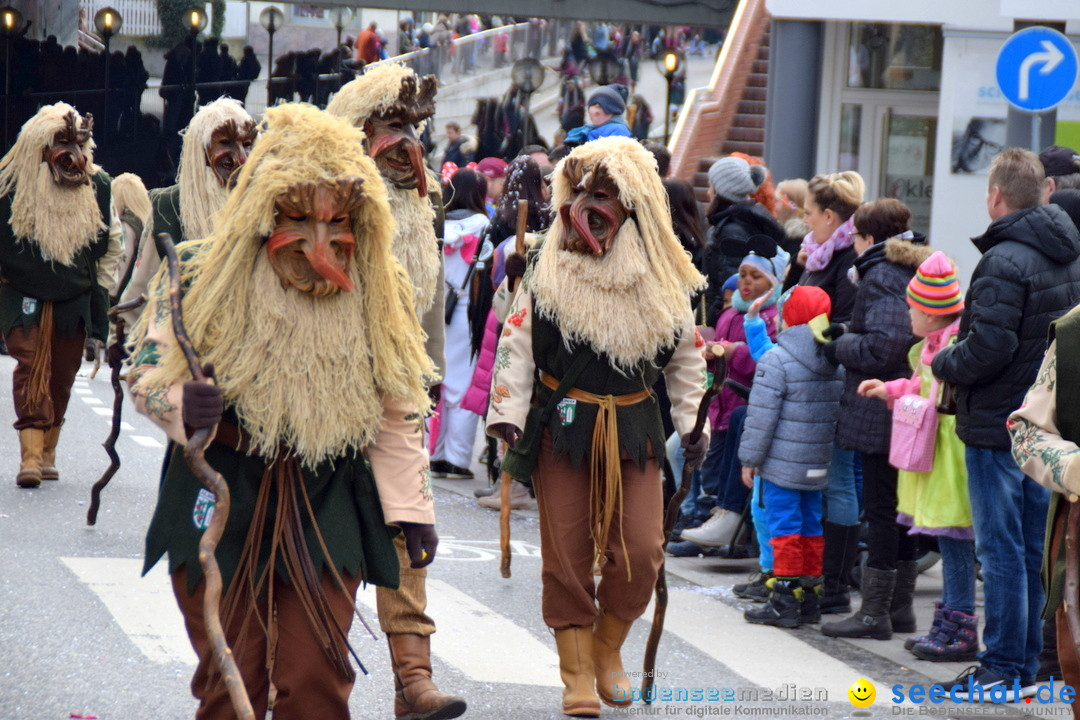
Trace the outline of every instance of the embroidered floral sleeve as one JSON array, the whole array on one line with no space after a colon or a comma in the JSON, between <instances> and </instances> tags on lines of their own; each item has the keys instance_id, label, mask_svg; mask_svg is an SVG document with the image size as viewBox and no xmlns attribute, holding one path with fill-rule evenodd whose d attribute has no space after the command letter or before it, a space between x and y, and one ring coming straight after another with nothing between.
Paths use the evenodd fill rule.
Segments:
<instances>
[{"instance_id":1,"label":"embroidered floral sleeve","mask_svg":"<svg viewBox=\"0 0 1080 720\"><path fill-rule=\"evenodd\" d=\"M699 405L705 391L707 380L706 365L701 353L705 343L695 328L692 312L688 306L684 326L691 330L683 333L671 359L663 371L671 403L671 418L677 432L681 435L691 432L696 419ZM706 422L705 435L709 434L709 426Z\"/></svg>"},{"instance_id":2,"label":"embroidered floral sleeve","mask_svg":"<svg viewBox=\"0 0 1080 720\"><path fill-rule=\"evenodd\" d=\"M434 524L435 518L427 452L424 448L421 426L418 422L419 414L397 401L384 397L384 412L382 425L374 443L364 451L371 465L386 522L391 523L400 521Z\"/></svg>"},{"instance_id":3,"label":"embroidered floral sleeve","mask_svg":"<svg viewBox=\"0 0 1080 720\"><path fill-rule=\"evenodd\" d=\"M1007 422L1007 428L1012 438L1012 454L1018 466L1036 482L1052 490L1069 496L1070 501L1075 501L1080 490L1080 462L1074 462L1080 455L1080 448L1074 443L1062 438L1056 423L1056 343L1052 343L1047 352L1036 380L1029 390L1020 408L1012 413Z\"/></svg>"},{"instance_id":4,"label":"embroidered floral sleeve","mask_svg":"<svg viewBox=\"0 0 1080 720\"><path fill-rule=\"evenodd\" d=\"M535 369L532 353L532 328L533 305L531 292L523 291L517 294L513 311L505 321L496 353L492 379L492 390L490 398L487 427L499 423L510 423L523 431L531 400Z\"/></svg>"},{"instance_id":5,"label":"embroidered floral sleeve","mask_svg":"<svg viewBox=\"0 0 1080 720\"><path fill-rule=\"evenodd\" d=\"M151 386L143 380L156 369L162 350L176 343L171 326L171 314L163 287L159 287L150 297L145 311L150 319L147 328L145 342L141 343L141 348L133 360L132 367L128 375L128 381L137 411L148 417L164 429L169 438L183 445L188 441L183 426L181 410L182 383L176 383L166 388ZM130 338L134 341L142 338Z\"/></svg>"}]
</instances>

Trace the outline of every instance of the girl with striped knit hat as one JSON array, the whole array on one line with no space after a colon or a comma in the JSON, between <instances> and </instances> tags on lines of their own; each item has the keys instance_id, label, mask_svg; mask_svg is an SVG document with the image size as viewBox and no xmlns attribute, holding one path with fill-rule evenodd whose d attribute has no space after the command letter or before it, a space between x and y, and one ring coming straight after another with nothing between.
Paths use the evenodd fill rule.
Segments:
<instances>
[{"instance_id":1,"label":"girl with striped knit hat","mask_svg":"<svg viewBox=\"0 0 1080 720\"><path fill-rule=\"evenodd\" d=\"M955 415L939 414L933 454L933 464L930 472L899 471L897 491L898 523L911 527L910 534L936 535L942 559L944 581L941 601L936 603L932 628L927 635L906 640L905 647L921 659L932 661L966 661L975 659L978 650L977 621L975 614L975 565L974 542L963 445L955 432ZM924 339L913 346L909 354L909 361L914 371L913 377L884 382L875 379L863 381L857 390L860 395L882 399L891 405L905 395L918 395L940 401L941 385L932 377L931 364L937 352L955 341L964 304L954 266L941 251L934 253L919 266L906 291L913 335Z\"/></svg>"}]
</instances>

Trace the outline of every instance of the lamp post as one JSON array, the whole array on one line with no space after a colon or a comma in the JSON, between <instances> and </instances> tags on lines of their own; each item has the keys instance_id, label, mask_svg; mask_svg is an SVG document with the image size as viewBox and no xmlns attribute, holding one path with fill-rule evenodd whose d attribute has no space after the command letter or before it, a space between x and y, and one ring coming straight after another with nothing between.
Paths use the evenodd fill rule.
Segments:
<instances>
[{"instance_id":1,"label":"lamp post","mask_svg":"<svg viewBox=\"0 0 1080 720\"><path fill-rule=\"evenodd\" d=\"M185 11L184 16L186 26L188 29L190 38L191 60L191 80L193 99L197 88L197 44L196 39L199 33L205 29L208 23L208 18L203 6L197 5L193 5Z\"/></svg>"},{"instance_id":2,"label":"lamp post","mask_svg":"<svg viewBox=\"0 0 1080 720\"><path fill-rule=\"evenodd\" d=\"M665 77L666 83L664 145L668 144L670 137L671 104L672 84L685 64L685 56L680 50L669 49L657 57L657 67L661 74Z\"/></svg>"},{"instance_id":3,"label":"lamp post","mask_svg":"<svg viewBox=\"0 0 1080 720\"><path fill-rule=\"evenodd\" d=\"M12 38L17 36L21 32L23 25L23 16L18 10L10 6L0 8L0 32L4 37L5 56L4 71L4 130L3 145L6 152L10 136L9 126L11 113L10 108L10 46Z\"/></svg>"},{"instance_id":4,"label":"lamp post","mask_svg":"<svg viewBox=\"0 0 1080 720\"><path fill-rule=\"evenodd\" d=\"M342 83L343 61L341 49L341 38L344 29L350 25L355 16L355 11L351 8L338 6L329 11L328 19L337 32L335 50L338 79L337 82L337 89L340 89Z\"/></svg>"},{"instance_id":5,"label":"lamp post","mask_svg":"<svg viewBox=\"0 0 1080 720\"><path fill-rule=\"evenodd\" d=\"M94 25L97 32L103 39L105 47L104 70L104 89L105 95L103 107L102 130L101 140L107 145L110 134L109 115L111 94L110 90L110 49L111 37L118 32L122 26L123 19L119 12L111 7L106 7L97 11L94 16Z\"/></svg>"},{"instance_id":6,"label":"lamp post","mask_svg":"<svg viewBox=\"0 0 1080 720\"><path fill-rule=\"evenodd\" d=\"M272 98L273 64L273 46L274 34L281 27L284 17L283 13L276 7L271 6L264 9L260 14L259 19L260 25L269 33L269 50L267 74L267 107L270 107Z\"/></svg>"}]
</instances>

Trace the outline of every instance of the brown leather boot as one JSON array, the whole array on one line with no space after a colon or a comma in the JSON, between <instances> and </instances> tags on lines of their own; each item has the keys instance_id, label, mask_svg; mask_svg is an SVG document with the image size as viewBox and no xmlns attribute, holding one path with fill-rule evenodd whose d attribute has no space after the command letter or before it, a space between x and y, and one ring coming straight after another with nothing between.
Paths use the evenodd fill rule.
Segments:
<instances>
[{"instance_id":1,"label":"brown leather boot","mask_svg":"<svg viewBox=\"0 0 1080 720\"><path fill-rule=\"evenodd\" d=\"M395 683L395 717L399 720L449 720L460 716L466 711L466 701L461 697L440 692L431 679L430 638L416 634L387 634Z\"/></svg>"},{"instance_id":2,"label":"brown leather boot","mask_svg":"<svg viewBox=\"0 0 1080 720\"><path fill-rule=\"evenodd\" d=\"M36 428L26 428L19 431L21 458L20 468L16 478L17 486L25 488L35 488L40 486L42 478L42 458L44 438L44 431Z\"/></svg>"},{"instance_id":3,"label":"brown leather boot","mask_svg":"<svg viewBox=\"0 0 1080 720\"><path fill-rule=\"evenodd\" d=\"M600 704L595 691L596 679L593 660L593 629L589 627L579 627L554 631L560 663L560 673L564 686L562 705L562 712L566 715L578 717L598 717L600 713Z\"/></svg>"},{"instance_id":4,"label":"brown leather boot","mask_svg":"<svg viewBox=\"0 0 1080 720\"><path fill-rule=\"evenodd\" d=\"M61 426L57 425L45 430L43 445L43 449L41 465L41 476L42 480L59 480L59 475L58 470L55 465L56 457L56 452Z\"/></svg>"},{"instance_id":5,"label":"brown leather boot","mask_svg":"<svg viewBox=\"0 0 1080 720\"><path fill-rule=\"evenodd\" d=\"M595 623L593 633L593 653L597 693L604 703L614 707L626 707L632 704L630 697L632 688L623 666L620 651L632 624L602 610Z\"/></svg>"}]
</instances>

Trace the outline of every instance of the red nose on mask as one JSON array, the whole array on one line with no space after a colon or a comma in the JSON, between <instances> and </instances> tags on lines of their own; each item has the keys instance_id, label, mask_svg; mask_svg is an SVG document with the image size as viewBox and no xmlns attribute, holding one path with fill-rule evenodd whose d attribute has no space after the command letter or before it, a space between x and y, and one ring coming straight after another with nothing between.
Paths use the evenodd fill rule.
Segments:
<instances>
[{"instance_id":1,"label":"red nose on mask","mask_svg":"<svg viewBox=\"0 0 1080 720\"><path fill-rule=\"evenodd\" d=\"M603 251L598 240L594 237L588 223L587 212L584 200L580 198L571 203L564 203L560 209L560 212L564 225L568 224L572 226L578 235L588 246L594 255L603 256Z\"/></svg>"},{"instance_id":2,"label":"red nose on mask","mask_svg":"<svg viewBox=\"0 0 1080 720\"><path fill-rule=\"evenodd\" d=\"M375 158L399 145L403 145L418 183L417 190L421 197L427 197L427 177L424 169L423 154L423 148L417 140L403 133L385 133L376 138L371 147L371 156Z\"/></svg>"}]
</instances>

